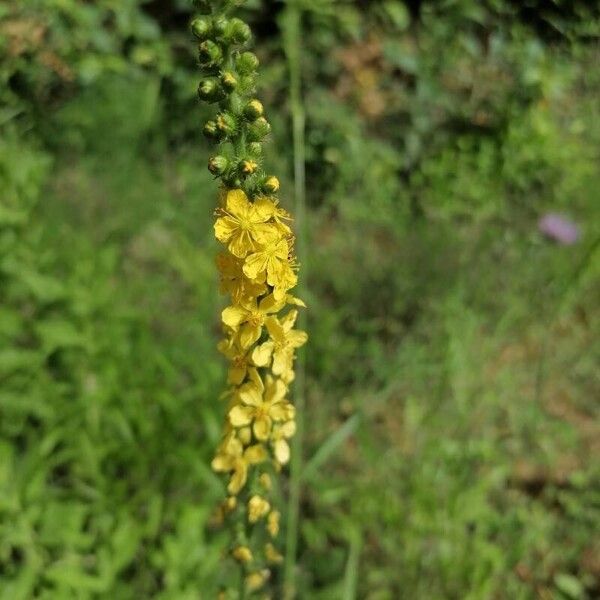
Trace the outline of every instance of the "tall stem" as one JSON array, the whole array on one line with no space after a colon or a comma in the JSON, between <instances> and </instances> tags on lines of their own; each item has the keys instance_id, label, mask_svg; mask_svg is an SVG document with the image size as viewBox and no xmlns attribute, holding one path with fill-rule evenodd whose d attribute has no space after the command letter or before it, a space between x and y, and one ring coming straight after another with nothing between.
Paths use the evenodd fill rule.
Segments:
<instances>
[{"instance_id":1,"label":"tall stem","mask_svg":"<svg viewBox=\"0 0 600 600\"><path fill-rule=\"evenodd\" d=\"M306 224L305 220L306 206L305 163L305 115L302 96L301 53L301 10L297 0L289 0L283 20L283 39L289 73L289 97L292 119L294 175L294 193L297 239L297 254L304 267L304 279L306 275ZM296 566L301 488L301 474L303 463L304 413L305 407L305 362L304 353L300 352L297 363L295 386L295 398L297 431L293 440L290 470L290 489L287 519L286 552L284 575L284 597L291 600L296 594Z\"/></svg>"}]
</instances>

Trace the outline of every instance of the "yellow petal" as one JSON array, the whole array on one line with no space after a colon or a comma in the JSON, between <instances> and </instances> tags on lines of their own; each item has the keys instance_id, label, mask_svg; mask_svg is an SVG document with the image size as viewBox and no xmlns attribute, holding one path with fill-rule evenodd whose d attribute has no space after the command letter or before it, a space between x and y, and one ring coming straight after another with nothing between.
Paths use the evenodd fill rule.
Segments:
<instances>
[{"instance_id":1,"label":"yellow petal","mask_svg":"<svg viewBox=\"0 0 600 600\"><path fill-rule=\"evenodd\" d=\"M233 215L240 217L246 217L252 207L245 193L240 189L229 190L227 194L226 203L226 210Z\"/></svg>"},{"instance_id":2,"label":"yellow petal","mask_svg":"<svg viewBox=\"0 0 600 600\"><path fill-rule=\"evenodd\" d=\"M251 279L256 279L260 273L265 272L267 267L268 257L265 256L264 252L257 252L247 257L244 264L243 269L244 274Z\"/></svg>"},{"instance_id":3,"label":"yellow petal","mask_svg":"<svg viewBox=\"0 0 600 600\"><path fill-rule=\"evenodd\" d=\"M269 415L273 420L278 422L283 421L287 418L288 414L285 404L280 403L272 406L269 412Z\"/></svg>"},{"instance_id":4,"label":"yellow petal","mask_svg":"<svg viewBox=\"0 0 600 600\"><path fill-rule=\"evenodd\" d=\"M223 243L227 243L238 228L239 226L238 222L230 216L225 216L217 219L214 225L215 236L217 240Z\"/></svg>"},{"instance_id":5,"label":"yellow petal","mask_svg":"<svg viewBox=\"0 0 600 600\"><path fill-rule=\"evenodd\" d=\"M287 387L284 382L279 379L275 380L276 381L271 380L266 393L265 394L265 400L272 404L275 404L283 400L287 392Z\"/></svg>"},{"instance_id":6,"label":"yellow petal","mask_svg":"<svg viewBox=\"0 0 600 600\"><path fill-rule=\"evenodd\" d=\"M248 425L252 422L252 419L254 412L252 408L245 406L237 405L232 408L229 413L229 419L232 426L237 427L242 427Z\"/></svg>"},{"instance_id":7,"label":"yellow petal","mask_svg":"<svg viewBox=\"0 0 600 600\"><path fill-rule=\"evenodd\" d=\"M254 421L253 428L254 433L257 439L261 441L265 441L268 439L271 429L271 420L267 415L262 415Z\"/></svg>"},{"instance_id":8,"label":"yellow petal","mask_svg":"<svg viewBox=\"0 0 600 600\"><path fill-rule=\"evenodd\" d=\"M283 437L288 438L292 437L296 431L296 424L294 420L290 420L280 426L280 432Z\"/></svg>"},{"instance_id":9,"label":"yellow petal","mask_svg":"<svg viewBox=\"0 0 600 600\"><path fill-rule=\"evenodd\" d=\"M260 375L257 368L253 367L249 369L249 379L260 392L261 396L264 390L264 386Z\"/></svg>"},{"instance_id":10,"label":"yellow petal","mask_svg":"<svg viewBox=\"0 0 600 600\"><path fill-rule=\"evenodd\" d=\"M272 370L275 375L282 375L286 371L291 370L293 363L293 352L288 349L274 351Z\"/></svg>"},{"instance_id":11,"label":"yellow petal","mask_svg":"<svg viewBox=\"0 0 600 600\"><path fill-rule=\"evenodd\" d=\"M298 315L298 309L293 309L288 312L281 320L281 325L286 333L290 331L293 327L297 319Z\"/></svg>"},{"instance_id":12,"label":"yellow petal","mask_svg":"<svg viewBox=\"0 0 600 600\"><path fill-rule=\"evenodd\" d=\"M239 391L239 396L244 405L251 407L257 407L261 406L263 402L262 393L256 386L251 383L248 383L241 387Z\"/></svg>"},{"instance_id":13,"label":"yellow petal","mask_svg":"<svg viewBox=\"0 0 600 600\"><path fill-rule=\"evenodd\" d=\"M247 467L241 460L235 470L230 480L228 487L228 492L232 495L236 495L242 488L245 485L247 477Z\"/></svg>"},{"instance_id":14,"label":"yellow petal","mask_svg":"<svg viewBox=\"0 0 600 600\"><path fill-rule=\"evenodd\" d=\"M295 297L292 295L287 295L286 298L286 303L306 308L306 305L304 301L299 298Z\"/></svg>"},{"instance_id":15,"label":"yellow petal","mask_svg":"<svg viewBox=\"0 0 600 600\"><path fill-rule=\"evenodd\" d=\"M240 333L240 343L244 349L248 348L251 346L260 338L262 330L262 325L255 325L246 324L242 329Z\"/></svg>"},{"instance_id":16,"label":"yellow petal","mask_svg":"<svg viewBox=\"0 0 600 600\"><path fill-rule=\"evenodd\" d=\"M252 353L252 360L254 364L260 367L267 366L271 359L274 347L274 343L272 341L268 341L260 345L255 348Z\"/></svg>"},{"instance_id":17,"label":"yellow petal","mask_svg":"<svg viewBox=\"0 0 600 600\"><path fill-rule=\"evenodd\" d=\"M274 243L281 237L280 229L275 224L265 223L257 223L252 228L252 235L255 240L262 245L266 245Z\"/></svg>"},{"instance_id":18,"label":"yellow petal","mask_svg":"<svg viewBox=\"0 0 600 600\"><path fill-rule=\"evenodd\" d=\"M267 197L264 196L256 199L253 205L256 215L264 221L268 220L276 214L277 210L275 204Z\"/></svg>"},{"instance_id":19,"label":"yellow petal","mask_svg":"<svg viewBox=\"0 0 600 600\"><path fill-rule=\"evenodd\" d=\"M252 465L261 463L268 457L266 450L262 444L255 444L255 445L248 447L244 453L244 459L247 463Z\"/></svg>"},{"instance_id":20,"label":"yellow petal","mask_svg":"<svg viewBox=\"0 0 600 600\"><path fill-rule=\"evenodd\" d=\"M248 231L243 230L235 233L232 237L228 247L231 253L238 258L244 258L249 253L255 251L255 245Z\"/></svg>"},{"instance_id":21,"label":"yellow petal","mask_svg":"<svg viewBox=\"0 0 600 600\"><path fill-rule=\"evenodd\" d=\"M234 328L239 326L243 322L247 319L248 315L248 311L240 306L231 306L224 309L221 314L222 322L230 327Z\"/></svg>"},{"instance_id":22,"label":"yellow petal","mask_svg":"<svg viewBox=\"0 0 600 600\"><path fill-rule=\"evenodd\" d=\"M273 444L274 450L275 458L281 465L285 465L289 461L290 455L290 451L288 443L285 439L279 439Z\"/></svg>"},{"instance_id":23,"label":"yellow petal","mask_svg":"<svg viewBox=\"0 0 600 600\"><path fill-rule=\"evenodd\" d=\"M232 385L240 385L243 381L245 377L248 369L244 366L234 367L229 368L228 377L228 383Z\"/></svg>"},{"instance_id":24,"label":"yellow petal","mask_svg":"<svg viewBox=\"0 0 600 600\"><path fill-rule=\"evenodd\" d=\"M286 333L282 326L279 322L276 317L272 317L265 318L265 324L269 333L269 334L274 341L279 343L284 344L286 340L285 333Z\"/></svg>"},{"instance_id":25,"label":"yellow petal","mask_svg":"<svg viewBox=\"0 0 600 600\"><path fill-rule=\"evenodd\" d=\"M277 312L284 306L284 302L275 298L273 294L269 294L269 295L262 299L259 305L259 310L263 313L267 314Z\"/></svg>"},{"instance_id":26,"label":"yellow petal","mask_svg":"<svg viewBox=\"0 0 600 600\"><path fill-rule=\"evenodd\" d=\"M230 456L219 454L214 457L211 463L212 469L217 472L227 472L233 470L233 462Z\"/></svg>"},{"instance_id":27,"label":"yellow petal","mask_svg":"<svg viewBox=\"0 0 600 600\"><path fill-rule=\"evenodd\" d=\"M265 547L265 556L268 562L272 564L278 564L283 562L283 557L276 549L271 543L267 543Z\"/></svg>"},{"instance_id":28,"label":"yellow petal","mask_svg":"<svg viewBox=\"0 0 600 600\"><path fill-rule=\"evenodd\" d=\"M295 348L299 348L306 343L308 339L308 335L306 332L299 330L293 330L288 333L287 337L291 346Z\"/></svg>"}]
</instances>

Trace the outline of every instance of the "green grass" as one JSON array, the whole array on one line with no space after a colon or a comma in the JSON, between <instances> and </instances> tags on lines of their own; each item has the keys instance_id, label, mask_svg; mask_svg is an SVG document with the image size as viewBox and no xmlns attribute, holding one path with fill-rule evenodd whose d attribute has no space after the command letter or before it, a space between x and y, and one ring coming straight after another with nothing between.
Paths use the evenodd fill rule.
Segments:
<instances>
[{"instance_id":1,"label":"green grass","mask_svg":"<svg viewBox=\"0 0 600 600\"><path fill-rule=\"evenodd\" d=\"M413 45L386 21L388 12L403 33L405 14L386 2L368 12L389 43L355 82L351 98L331 78L353 77L354 59L368 49L353 37L358 22L350 5L334 14L326 2L303 6L306 139L302 140L294 29L287 30L287 60L277 54L279 37L265 53L268 113L278 110L289 91L284 67L293 66L292 111L273 114L275 134L267 160L283 178L283 205L293 209L295 152L296 195L302 208L302 155L306 152L306 200L303 284L308 304L303 450L282 489L292 499L287 570L274 575L275 599L286 581L302 599L592 599L600 593L599 545L594 533L600 529L598 334L600 330L599 126L594 48L553 49L513 31L514 39L496 40L489 73L472 75L479 62L461 44L447 41L451 18L433 20L426 40L432 50L412 75L422 85L398 89L396 41L402 45L402 65L409 70ZM216 350L219 312L212 231L216 186L205 169L208 147L191 135L189 121L202 122L197 110L171 115L172 84L137 69L134 76L105 75L63 101L50 122L21 130L13 117L2 123L0 146L0 395L0 599L153 598L172 600L211 598L231 576L231 565L222 559L228 537L210 526L211 511L225 490L208 466L221 429L224 365ZM539 236L536 219L549 209L567 212L583 227L579 244L562 248ZM434 94L428 86L444 79L435 69L460 64L458 72L476 86L468 106L446 89ZM407 100L400 108L391 101L380 120L362 114L360 94L376 92ZM490 128L456 125L462 110L469 114L485 109ZM501 76L518 64L537 91ZM332 67L329 49L342 44L351 57ZM423 112L442 120L425 123Z\"/></svg>"}]
</instances>

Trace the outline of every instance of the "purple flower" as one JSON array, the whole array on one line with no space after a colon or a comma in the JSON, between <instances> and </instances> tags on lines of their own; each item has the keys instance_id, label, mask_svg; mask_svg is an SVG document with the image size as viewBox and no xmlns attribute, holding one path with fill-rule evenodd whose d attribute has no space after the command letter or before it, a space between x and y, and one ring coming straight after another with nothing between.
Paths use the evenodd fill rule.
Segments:
<instances>
[{"instance_id":1,"label":"purple flower","mask_svg":"<svg viewBox=\"0 0 600 600\"><path fill-rule=\"evenodd\" d=\"M565 216L557 213L549 213L540 218L538 224L538 228L540 232L550 239L562 245L571 245L577 242L580 236L580 228L576 223Z\"/></svg>"}]
</instances>

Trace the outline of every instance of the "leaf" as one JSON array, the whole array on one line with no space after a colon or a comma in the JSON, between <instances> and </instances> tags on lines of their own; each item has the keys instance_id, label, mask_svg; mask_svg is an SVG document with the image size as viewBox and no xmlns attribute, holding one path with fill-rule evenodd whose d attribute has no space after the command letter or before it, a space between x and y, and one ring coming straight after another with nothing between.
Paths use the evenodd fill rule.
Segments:
<instances>
[{"instance_id":1,"label":"leaf","mask_svg":"<svg viewBox=\"0 0 600 600\"><path fill-rule=\"evenodd\" d=\"M315 475L318 470L338 449L357 428L361 420L361 415L357 413L347 419L347 421L326 440L307 463L302 473L302 480L309 480Z\"/></svg>"},{"instance_id":2,"label":"leaf","mask_svg":"<svg viewBox=\"0 0 600 600\"><path fill-rule=\"evenodd\" d=\"M34 351L9 347L9 348L0 351L0 376L7 376L17 371L35 368L41 363L41 357L38 353Z\"/></svg>"},{"instance_id":3,"label":"leaf","mask_svg":"<svg viewBox=\"0 0 600 600\"><path fill-rule=\"evenodd\" d=\"M45 303L54 302L63 298L65 294L65 290L63 284L57 279L53 277L44 275L34 270L24 270L17 273L21 281L29 290L32 295L37 299Z\"/></svg>"},{"instance_id":4,"label":"leaf","mask_svg":"<svg viewBox=\"0 0 600 600\"><path fill-rule=\"evenodd\" d=\"M563 573L559 573L554 578L554 583L557 589L572 600L578 600L584 598L584 587L581 581L571 574Z\"/></svg>"},{"instance_id":5,"label":"leaf","mask_svg":"<svg viewBox=\"0 0 600 600\"><path fill-rule=\"evenodd\" d=\"M84 345L84 339L81 334L70 321L56 319L39 323L35 329L42 343L45 352L49 354L60 348L75 347L80 347Z\"/></svg>"},{"instance_id":6,"label":"leaf","mask_svg":"<svg viewBox=\"0 0 600 600\"><path fill-rule=\"evenodd\" d=\"M397 0L389 0L384 3L383 8L388 17L397 30L404 31L410 24L410 16L408 10L405 5Z\"/></svg>"}]
</instances>

